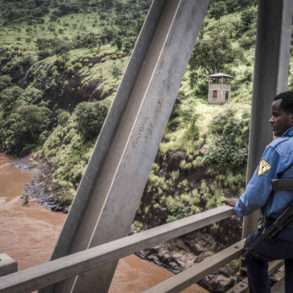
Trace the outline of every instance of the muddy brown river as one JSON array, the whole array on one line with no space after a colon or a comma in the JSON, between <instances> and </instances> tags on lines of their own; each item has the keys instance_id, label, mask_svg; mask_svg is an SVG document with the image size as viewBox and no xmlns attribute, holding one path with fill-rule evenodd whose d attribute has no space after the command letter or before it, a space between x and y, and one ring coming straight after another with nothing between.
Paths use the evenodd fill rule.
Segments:
<instances>
[{"instance_id":1,"label":"muddy brown river","mask_svg":"<svg viewBox=\"0 0 293 293\"><path fill-rule=\"evenodd\" d=\"M27 205L23 205L23 202L20 197L26 184L29 184L32 179L34 170L27 169L28 163L28 159L16 161L9 157L0 153L0 253L5 253L11 256L18 262L18 269L21 270L45 262L49 259L59 234L62 228L66 215L62 213L52 212L42 207L36 202L30 200ZM140 292L172 276L170 272L149 262L142 260L135 256L130 256L120 260L110 290L111 293L131 293ZM183 292L197 293L207 291L195 285Z\"/></svg>"},{"instance_id":2,"label":"muddy brown river","mask_svg":"<svg viewBox=\"0 0 293 293\"><path fill-rule=\"evenodd\" d=\"M19 269L23 269L46 261L50 256L52 249L61 229L66 216L61 213L53 213L39 206L36 202L30 201L28 205L23 206L20 196L26 184L30 182L33 174L31 170L23 168L18 169L16 165L26 166L26 161L18 162L0 153L0 246L1 252L7 253L17 261Z\"/></svg>"}]
</instances>

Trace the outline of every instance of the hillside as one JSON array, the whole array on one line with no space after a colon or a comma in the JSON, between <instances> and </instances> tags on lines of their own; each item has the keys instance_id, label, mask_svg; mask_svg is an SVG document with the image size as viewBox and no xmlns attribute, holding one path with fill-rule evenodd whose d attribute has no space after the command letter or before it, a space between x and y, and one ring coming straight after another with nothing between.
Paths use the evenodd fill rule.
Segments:
<instances>
[{"instance_id":1,"label":"hillside","mask_svg":"<svg viewBox=\"0 0 293 293\"><path fill-rule=\"evenodd\" d=\"M44 174L37 180L45 181L42 187L49 198L52 208L65 211L71 202L121 78L151 0L73 0L69 1L53 0L0 0L0 151L18 157L31 154L39 163ZM133 230L137 231L175 220L222 204L224 198L238 196L244 188L252 88L252 80L256 33L256 0L212 0L204 23L183 80L177 100L145 189L142 202L133 225ZM210 236L202 233L184 238L172 246L173 251L188 249L196 256L192 261L199 261L209 253L203 247L207 246L208 250L216 251L233 242L239 235L239 223L233 222L233 230L230 223L209 228ZM215 72L224 72L233 76L232 85L232 97L229 103L221 106L207 104L207 76ZM181 270L187 264L163 255L159 260L175 271ZM194 238L201 239L202 247L192 242ZM293 87L293 71L291 67L289 83ZM170 252L167 244L162 248L158 248L158 256L161 250ZM203 284L213 292L211 281Z\"/></svg>"},{"instance_id":2,"label":"hillside","mask_svg":"<svg viewBox=\"0 0 293 293\"><path fill-rule=\"evenodd\" d=\"M0 151L18 156L22 156L32 152L41 160L46 163L50 188L61 205L68 205L74 194L120 80L136 37L151 1L120 0L74 1L67 2L42 0L20 1L9 1L1 0L0 61ZM225 196L236 196L244 186L244 177L247 154L248 124L256 25L256 7L254 1L241 1L223 0L211 2L208 15L186 72L177 101L146 188L143 203L137 215L138 226L152 226L197 212L220 204ZM233 93L232 101L224 106L212 106L207 104L207 74L220 71L231 74L234 78L232 83Z\"/></svg>"},{"instance_id":3,"label":"hillside","mask_svg":"<svg viewBox=\"0 0 293 293\"><path fill-rule=\"evenodd\" d=\"M103 0L89 1L75 0L65 2L44 0L12 1L0 0L0 45L0 151L17 156L22 156L32 153L46 164L48 184L58 202L65 206L70 203L91 153L95 141L115 93L132 48L151 1L122 0L110 1ZM138 227L152 226L188 215L221 204L223 198L237 195L243 190L247 153L248 127L256 28L256 4L254 0L222 0L210 2L209 11L185 75L176 104L145 190L143 203L137 215ZM222 106L212 106L207 103L207 76L214 72L225 72L233 76L232 87L232 99L229 104ZM293 81L290 74L290 86Z\"/></svg>"}]
</instances>

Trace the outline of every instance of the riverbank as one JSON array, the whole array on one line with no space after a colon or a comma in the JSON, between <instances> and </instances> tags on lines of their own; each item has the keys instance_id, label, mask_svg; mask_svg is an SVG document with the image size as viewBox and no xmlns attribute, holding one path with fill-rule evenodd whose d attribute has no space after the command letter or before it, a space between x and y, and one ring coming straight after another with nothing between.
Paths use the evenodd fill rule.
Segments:
<instances>
[{"instance_id":1,"label":"riverbank","mask_svg":"<svg viewBox=\"0 0 293 293\"><path fill-rule=\"evenodd\" d=\"M39 158L33 158L31 162L35 167L33 174L32 179L29 184L26 185L23 191L22 195L25 199L36 201L42 206L51 211L56 212L62 212L67 214L69 209L69 203L65 201L62 202L56 198L52 182L49 179L50 169L48 165L44 161Z\"/></svg>"},{"instance_id":2,"label":"riverbank","mask_svg":"<svg viewBox=\"0 0 293 293\"><path fill-rule=\"evenodd\" d=\"M37 265L49 259L54 244L60 232L66 217L64 213L53 213L46 209L40 207L37 200L24 196L23 192L30 184L32 180L39 172L32 162L29 157L21 159L14 159L0 153L0 243L1 251L7 253L17 260L19 269L23 269L33 265Z\"/></svg>"},{"instance_id":3,"label":"riverbank","mask_svg":"<svg viewBox=\"0 0 293 293\"><path fill-rule=\"evenodd\" d=\"M0 153L0 242L1 252L6 253L12 257L17 261L19 270L21 270L46 262L50 257L66 217L65 213L53 212L48 209L42 208L39 204L39 200L31 196L24 203L23 189L30 190L31 180L43 173L28 159L14 160ZM133 255L120 260L109 292L112 293L123 292L136 293L141 292L172 276L171 272ZM207 291L194 284L191 288L184 291L186 293L206 293ZM35 185L35 192L38 192Z\"/></svg>"},{"instance_id":4,"label":"riverbank","mask_svg":"<svg viewBox=\"0 0 293 293\"><path fill-rule=\"evenodd\" d=\"M187 269L196 263L200 263L201 261L240 240L239 226L239 221L235 218L233 219L225 220L217 224L186 235L182 237L161 244L152 248L143 250L138 253L139 256L166 268L174 273L179 273ZM236 259L214 273L208 275L198 282L199 285L213 293L222 293L226 292L237 283L239 282L241 277L239 275L240 263L238 259Z\"/></svg>"}]
</instances>

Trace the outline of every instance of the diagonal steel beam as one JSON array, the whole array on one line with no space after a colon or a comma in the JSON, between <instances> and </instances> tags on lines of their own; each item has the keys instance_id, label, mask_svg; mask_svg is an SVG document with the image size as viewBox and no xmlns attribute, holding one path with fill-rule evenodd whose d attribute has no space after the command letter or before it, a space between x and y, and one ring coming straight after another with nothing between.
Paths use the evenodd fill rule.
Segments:
<instances>
[{"instance_id":1,"label":"diagonal steel beam","mask_svg":"<svg viewBox=\"0 0 293 293\"><path fill-rule=\"evenodd\" d=\"M152 5L114 103L98 140L95 150L80 186L76 197L56 247L53 258L58 257L82 250L119 238L128 234L142 195L148 176L176 98L184 72L193 48L200 27L207 12L208 0L155 0ZM53 288L53 292L107 292L116 266L116 260L96 269L71 280L58 284Z\"/></svg>"},{"instance_id":2,"label":"diagonal steel beam","mask_svg":"<svg viewBox=\"0 0 293 293\"><path fill-rule=\"evenodd\" d=\"M275 95L280 92L287 90L288 86L288 76L290 56L290 46L292 29L293 7L293 0L259 0L257 40L254 79L254 88L252 110L252 117L250 131L248 164L247 177L250 178L259 161L262 151L272 138L271 130L268 121L271 114L271 103ZM244 222L243 237L256 229L257 213L246 218Z\"/></svg>"}]
</instances>

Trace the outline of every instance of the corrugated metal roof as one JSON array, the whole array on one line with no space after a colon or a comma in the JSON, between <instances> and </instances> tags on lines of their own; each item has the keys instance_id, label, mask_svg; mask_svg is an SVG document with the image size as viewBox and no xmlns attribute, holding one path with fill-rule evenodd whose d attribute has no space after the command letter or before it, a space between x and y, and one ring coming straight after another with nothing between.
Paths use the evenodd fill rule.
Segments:
<instances>
[{"instance_id":1,"label":"corrugated metal roof","mask_svg":"<svg viewBox=\"0 0 293 293\"><path fill-rule=\"evenodd\" d=\"M217 73L209 75L210 78L219 77L234 78L232 76L224 73Z\"/></svg>"}]
</instances>

